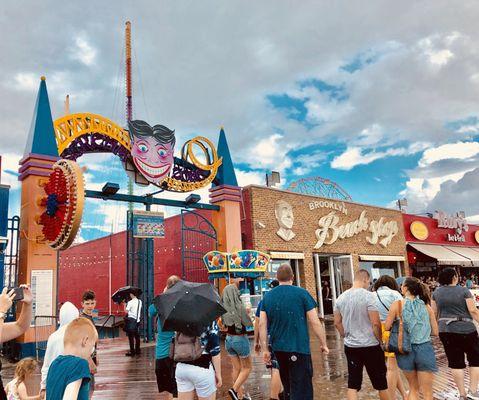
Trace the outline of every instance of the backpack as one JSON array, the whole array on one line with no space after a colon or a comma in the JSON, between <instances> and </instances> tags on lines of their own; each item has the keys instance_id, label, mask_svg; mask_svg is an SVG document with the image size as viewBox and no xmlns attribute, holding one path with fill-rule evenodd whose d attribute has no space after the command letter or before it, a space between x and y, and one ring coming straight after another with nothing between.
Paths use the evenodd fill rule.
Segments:
<instances>
[{"instance_id":1,"label":"backpack","mask_svg":"<svg viewBox=\"0 0 479 400\"><path fill-rule=\"evenodd\" d=\"M192 362L197 360L202 356L203 350L201 343L200 337L195 336L191 336L178 332L172 342L170 350L170 357L176 362Z\"/></svg>"}]
</instances>

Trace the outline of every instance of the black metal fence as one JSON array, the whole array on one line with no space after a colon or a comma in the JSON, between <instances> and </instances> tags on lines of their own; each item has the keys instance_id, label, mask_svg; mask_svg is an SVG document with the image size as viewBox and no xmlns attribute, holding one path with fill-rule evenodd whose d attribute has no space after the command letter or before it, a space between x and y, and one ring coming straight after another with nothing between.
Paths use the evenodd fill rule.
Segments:
<instances>
[{"instance_id":1,"label":"black metal fence","mask_svg":"<svg viewBox=\"0 0 479 400\"><path fill-rule=\"evenodd\" d=\"M46 351L48 339L51 334L57 329L58 322L58 318L55 316L35 316L34 321L35 345L36 356L37 360L43 359Z\"/></svg>"},{"instance_id":2,"label":"black metal fence","mask_svg":"<svg viewBox=\"0 0 479 400\"><path fill-rule=\"evenodd\" d=\"M182 244L181 248L182 278L189 281L198 282L208 282L208 274L203 262L203 257L208 251L217 250L217 234L213 225L206 217L195 211L187 210L182 210L181 215L181 238Z\"/></svg>"}]
</instances>

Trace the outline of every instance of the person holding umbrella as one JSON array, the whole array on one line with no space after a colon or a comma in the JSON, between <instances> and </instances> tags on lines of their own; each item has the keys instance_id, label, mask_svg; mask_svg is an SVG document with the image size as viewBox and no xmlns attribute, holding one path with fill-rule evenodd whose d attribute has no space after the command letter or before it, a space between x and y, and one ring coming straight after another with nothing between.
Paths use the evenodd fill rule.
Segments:
<instances>
[{"instance_id":1,"label":"person holding umbrella","mask_svg":"<svg viewBox=\"0 0 479 400\"><path fill-rule=\"evenodd\" d=\"M125 323L123 328L129 339L130 350L124 355L128 357L140 356L140 343L139 326L141 318L142 302L138 297L142 294L142 290L140 288L132 286L126 286L120 288L113 294L111 298L115 303L120 304L127 301L126 310Z\"/></svg>"},{"instance_id":2,"label":"person holding umbrella","mask_svg":"<svg viewBox=\"0 0 479 400\"><path fill-rule=\"evenodd\" d=\"M177 364L175 376L180 400L193 400L196 393L199 400L215 400L217 388L222 387L220 344L219 329L216 319L227 311L221 306L219 295L211 284L194 283L185 281L180 281L161 295L155 298L155 304L163 331L176 331L172 354L174 360Z\"/></svg>"},{"instance_id":3,"label":"person holding umbrella","mask_svg":"<svg viewBox=\"0 0 479 400\"><path fill-rule=\"evenodd\" d=\"M170 356L170 346L175 334L171 331L166 331L162 330L161 323L158 318L157 327L157 332L155 358L155 372L157 383L159 393L168 392L168 399L173 399L178 397L177 387L175 377L175 367L174 362ZM168 278L164 292L171 288L181 280L178 276L173 275ZM158 316L158 312L155 304L151 304L149 308L149 314L150 318L154 318Z\"/></svg>"},{"instance_id":4,"label":"person holding umbrella","mask_svg":"<svg viewBox=\"0 0 479 400\"><path fill-rule=\"evenodd\" d=\"M129 293L130 299L126 306L127 317L126 322L125 330L129 339L129 343L130 349L126 354L127 357L138 356L141 354L140 346L140 342L139 325L141 318L142 301L137 298L136 292L132 291Z\"/></svg>"}]
</instances>

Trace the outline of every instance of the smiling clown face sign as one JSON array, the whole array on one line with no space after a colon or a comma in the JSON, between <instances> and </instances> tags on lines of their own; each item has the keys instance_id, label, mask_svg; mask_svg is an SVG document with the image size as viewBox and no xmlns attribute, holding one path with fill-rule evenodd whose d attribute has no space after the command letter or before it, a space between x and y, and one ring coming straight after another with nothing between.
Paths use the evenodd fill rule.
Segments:
<instances>
[{"instance_id":1,"label":"smiling clown face sign","mask_svg":"<svg viewBox=\"0 0 479 400\"><path fill-rule=\"evenodd\" d=\"M162 125L156 125L152 127L147 123L139 120L129 121L129 130L131 142L131 154L133 162L136 168L147 181L155 185L159 186L164 179L169 176L171 170L174 163L175 132Z\"/></svg>"}]
</instances>

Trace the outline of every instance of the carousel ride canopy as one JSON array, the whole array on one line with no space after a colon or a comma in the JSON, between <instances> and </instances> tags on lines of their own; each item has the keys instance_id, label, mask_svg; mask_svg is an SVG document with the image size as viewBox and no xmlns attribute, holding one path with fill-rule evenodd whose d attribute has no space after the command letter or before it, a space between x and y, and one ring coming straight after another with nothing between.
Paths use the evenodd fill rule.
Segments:
<instances>
[{"instance_id":1,"label":"carousel ride canopy","mask_svg":"<svg viewBox=\"0 0 479 400\"><path fill-rule=\"evenodd\" d=\"M208 271L208 275L211 280L224 277L231 276L247 278L254 278L263 277L267 271L267 268L270 261L270 257L268 254L254 250L243 250L229 253L214 251L206 253L203 258L203 261Z\"/></svg>"}]
</instances>

